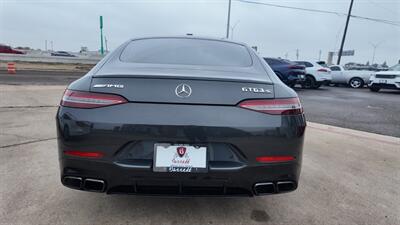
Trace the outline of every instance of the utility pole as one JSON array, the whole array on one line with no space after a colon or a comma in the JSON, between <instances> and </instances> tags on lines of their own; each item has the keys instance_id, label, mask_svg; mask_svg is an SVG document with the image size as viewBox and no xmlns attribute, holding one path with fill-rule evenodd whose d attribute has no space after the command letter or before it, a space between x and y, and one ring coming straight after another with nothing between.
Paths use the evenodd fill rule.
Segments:
<instances>
[{"instance_id":1,"label":"utility pole","mask_svg":"<svg viewBox=\"0 0 400 225\"><path fill-rule=\"evenodd\" d=\"M347 31L350 17L351 17L351 13L353 4L353 0L351 0L349 9L348 13L345 27L343 35L340 49L338 53L337 65L340 65L341 58L342 54L345 41Z\"/></svg>"},{"instance_id":2,"label":"utility pole","mask_svg":"<svg viewBox=\"0 0 400 225\"><path fill-rule=\"evenodd\" d=\"M50 41L51 49L52 52L53 50L53 41Z\"/></svg>"},{"instance_id":3,"label":"utility pole","mask_svg":"<svg viewBox=\"0 0 400 225\"><path fill-rule=\"evenodd\" d=\"M319 50L319 61L321 61L321 56L322 52L323 51Z\"/></svg>"},{"instance_id":4,"label":"utility pole","mask_svg":"<svg viewBox=\"0 0 400 225\"><path fill-rule=\"evenodd\" d=\"M47 51L47 40L45 40L45 51Z\"/></svg>"},{"instance_id":5,"label":"utility pole","mask_svg":"<svg viewBox=\"0 0 400 225\"><path fill-rule=\"evenodd\" d=\"M229 37L230 23L230 18L231 4L231 0L229 0L228 13L227 24L226 35L226 39L230 38Z\"/></svg>"},{"instance_id":6,"label":"utility pole","mask_svg":"<svg viewBox=\"0 0 400 225\"><path fill-rule=\"evenodd\" d=\"M103 16L100 16L100 31L101 47L100 49L101 55L104 55L103 39Z\"/></svg>"},{"instance_id":7,"label":"utility pole","mask_svg":"<svg viewBox=\"0 0 400 225\"><path fill-rule=\"evenodd\" d=\"M300 59L299 58L299 49L296 49L296 60Z\"/></svg>"},{"instance_id":8,"label":"utility pole","mask_svg":"<svg viewBox=\"0 0 400 225\"><path fill-rule=\"evenodd\" d=\"M372 65L374 64L375 57L376 49L382 42L375 44L371 42L370 43L373 47L373 54L371 66Z\"/></svg>"}]
</instances>

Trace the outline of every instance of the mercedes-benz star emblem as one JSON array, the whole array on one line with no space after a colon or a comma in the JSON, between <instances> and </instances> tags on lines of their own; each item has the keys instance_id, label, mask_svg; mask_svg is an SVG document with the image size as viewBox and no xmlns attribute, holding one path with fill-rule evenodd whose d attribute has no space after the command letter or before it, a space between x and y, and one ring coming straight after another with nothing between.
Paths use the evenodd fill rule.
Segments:
<instances>
[{"instance_id":1,"label":"mercedes-benz star emblem","mask_svg":"<svg viewBox=\"0 0 400 225\"><path fill-rule=\"evenodd\" d=\"M179 97L186 98L184 97L189 97L191 95L192 91L191 87L189 85L185 84L181 84L177 86L175 90L175 94Z\"/></svg>"}]
</instances>

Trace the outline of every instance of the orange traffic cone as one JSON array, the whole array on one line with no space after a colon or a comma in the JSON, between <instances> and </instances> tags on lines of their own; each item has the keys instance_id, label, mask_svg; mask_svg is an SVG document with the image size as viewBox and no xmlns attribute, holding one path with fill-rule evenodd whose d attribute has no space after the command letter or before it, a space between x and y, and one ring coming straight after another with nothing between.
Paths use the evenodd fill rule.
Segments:
<instances>
[{"instance_id":1,"label":"orange traffic cone","mask_svg":"<svg viewBox=\"0 0 400 225\"><path fill-rule=\"evenodd\" d=\"M16 74L16 70L15 63L8 63L7 66L7 70L9 74Z\"/></svg>"}]
</instances>

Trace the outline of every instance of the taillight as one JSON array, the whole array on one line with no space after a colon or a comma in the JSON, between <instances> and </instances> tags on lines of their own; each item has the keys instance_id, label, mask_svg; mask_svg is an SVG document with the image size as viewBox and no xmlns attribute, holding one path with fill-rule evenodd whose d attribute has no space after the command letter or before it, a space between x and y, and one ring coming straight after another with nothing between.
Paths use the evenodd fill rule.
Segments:
<instances>
[{"instance_id":1,"label":"taillight","mask_svg":"<svg viewBox=\"0 0 400 225\"><path fill-rule=\"evenodd\" d=\"M305 69L305 67L301 65L289 65L288 68L291 69Z\"/></svg>"},{"instance_id":2,"label":"taillight","mask_svg":"<svg viewBox=\"0 0 400 225\"><path fill-rule=\"evenodd\" d=\"M260 112L275 115L298 115L303 113L303 109L300 102L298 98L289 98L285 99L273 99L251 100L246 100L240 103L239 104L240 107Z\"/></svg>"},{"instance_id":3,"label":"taillight","mask_svg":"<svg viewBox=\"0 0 400 225\"><path fill-rule=\"evenodd\" d=\"M113 105L125 103L128 101L126 99L120 96L111 94L107 94L87 92L80 91L66 90L64 93L63 97L60 104L63 106L71 107L76 108L95 108Z\"/></svg>"},{"instance_id":4,"label":"taillight","mask_svg":"<svg viewBox=\"0 0 400 225\"><path fill-rule=\"evenodd\" d=\"M286 162L295 160L295 157L291 156L263 156L259 157L256 157L256 161L259 162L264 163L281 162Z\"/></svg>"},{"instance_id":5,"label":"taillight","mask_svg":"<svg viewBox=\"0 0 400 225\"><path fill-rule=\"evenodd\" d=\"M101 152L89 152L73 150L66 150L68 151L64 151L65 156L66 155L79 157L90 158L101 158L105 155Z\"/></svg>"},{"instance_id":6,"label":"taillight","mask_svg":"<svg viewBox=\"0 0 400 225\"><path fill-rule=\"evenodd\" d=\"M323 68L316 70L319 72L328 72L328 70Z\"/></svg>"}]
</instances>

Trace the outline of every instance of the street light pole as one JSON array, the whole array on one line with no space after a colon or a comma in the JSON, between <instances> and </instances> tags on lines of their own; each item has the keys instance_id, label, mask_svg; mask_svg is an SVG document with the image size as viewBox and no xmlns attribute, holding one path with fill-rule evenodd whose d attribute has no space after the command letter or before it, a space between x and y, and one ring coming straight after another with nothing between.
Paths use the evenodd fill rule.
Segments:
<instances>
[{"instance_id":1,"label":"street light pole","mask_svg":"<svg viewBox=\"0 0 400 225\"><path fill-rule=\"evenodd\" d=\"M230 38L229 37L230 22L230 18L231 4L231 0L229 0L228 13L227 24L226 35L226 39Z\"/></svg>"},{"instance_id":2,"label":"street light pole","mask_svg":"<svg viewBox=\"0 0 400 225\"><path fill-rule=\"evenodd\" d=\"M350 17L351 17L351 13L353 4L353 0L351 0L349 9L348 13L345 27L343 35L340 49L338 53L338 56L337 65L340 65L341 58L342 54L345 41L347 31Z\"/></svg>"},{"instance_id":3,"label":"street light pole","mask_svg":"<svg viewBox=\"0 0 400 225\"><path fill-rule=\"evenodd\" d=\"M231 34L230 32L231 36L232 41L233 39L235 26L236 27L240 21L239 19L237 22L236 20L236 23L232 26L231 27Z\"/></svg>"}]
</instances>

